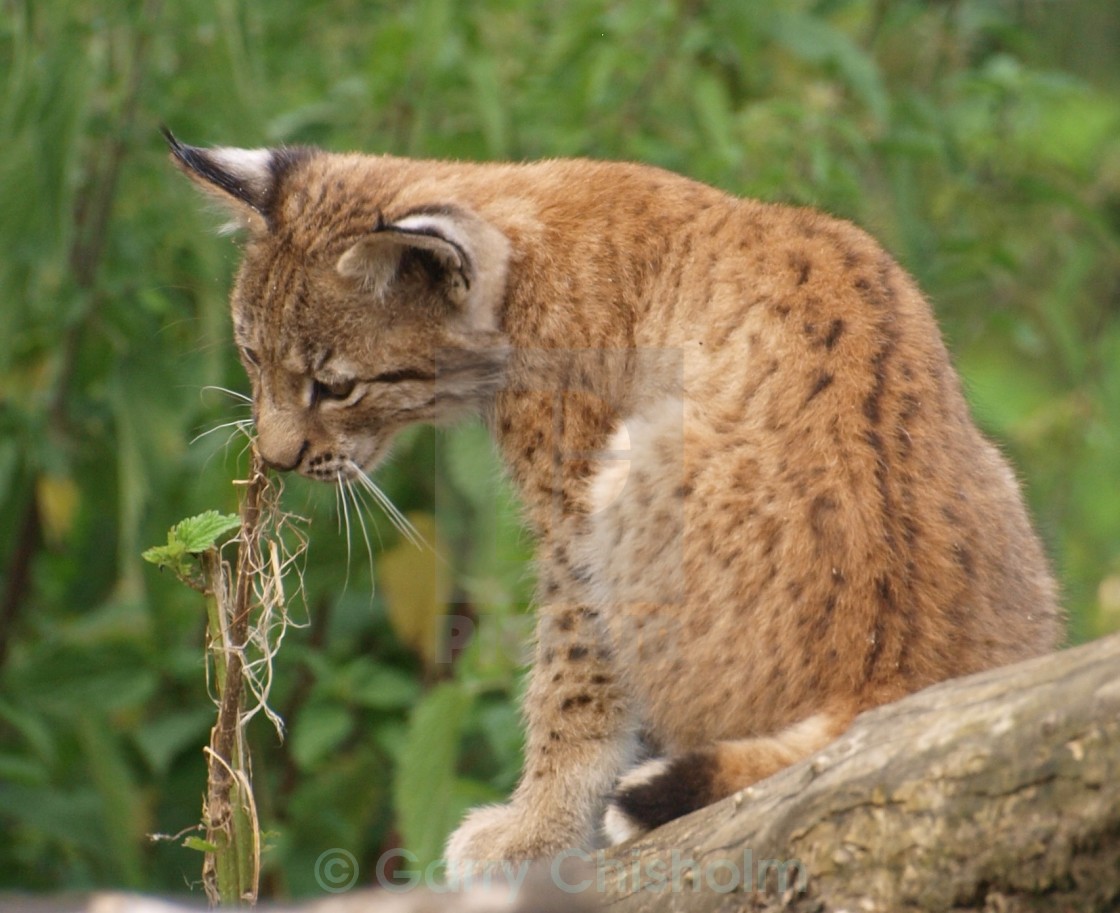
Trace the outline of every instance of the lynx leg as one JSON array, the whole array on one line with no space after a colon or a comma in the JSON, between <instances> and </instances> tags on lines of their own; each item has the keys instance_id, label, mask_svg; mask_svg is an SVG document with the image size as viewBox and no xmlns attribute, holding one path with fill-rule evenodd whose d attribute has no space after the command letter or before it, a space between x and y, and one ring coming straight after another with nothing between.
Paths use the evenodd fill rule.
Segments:
<instances>
[{"instance_id":1,"label":"lynx leg","mask_svg":"<svg viewBox=\"0 0 1120 913\"><path fill-rule=\"evenodd\" d=\"M500 863L552 857L565 850L587 847L594 834L596 819L620 772L634 759L636 728L627 697L617 677L610 649L606 646L597 612L577 604L552 603L541 608L536 656L524 702L527 731L524 768L519 786L508 804L474 809L450 839L445 854L450 870L463 874L493 868Z\"/></svg>"}]
</instances>

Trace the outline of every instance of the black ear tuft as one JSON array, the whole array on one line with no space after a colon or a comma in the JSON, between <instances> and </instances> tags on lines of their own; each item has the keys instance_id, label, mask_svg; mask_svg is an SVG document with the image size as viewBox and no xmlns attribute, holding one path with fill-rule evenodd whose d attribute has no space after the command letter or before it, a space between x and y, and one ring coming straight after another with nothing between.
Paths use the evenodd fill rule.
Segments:
<instances>
[{"instance_id":1,"label":"black ear tuft","mask_svg":"<svg viewBox=\"0 0 1120 913\"><path fill-rule=\"evenodd\" d=\"M250 208L260 216L267 218L266 211L267 194L269 185L265 180L265 172L272 174L271 160L261 160L251 172L244 166L237 170L231 170L231 164L220 164L221 160L214 152L183 144L166 128L162 128L174 161L192 177L231 197Z\"/></svg>"},{"instance_id":2,"label":"black ear tuft","mask_svg":"<svg viewBox=\"0 0 1120 913\"><path fill-rule=\"evenodd\" d=\"M295 167L315 155L315 149L303 147L245 149L218 147L204 149L183 144L164 126L162 132L167 141L173 162L203 189L225 203L239 220L256 229L271 228L276 216L276 208L282 183Z\"/></svg>"}]
</instances>

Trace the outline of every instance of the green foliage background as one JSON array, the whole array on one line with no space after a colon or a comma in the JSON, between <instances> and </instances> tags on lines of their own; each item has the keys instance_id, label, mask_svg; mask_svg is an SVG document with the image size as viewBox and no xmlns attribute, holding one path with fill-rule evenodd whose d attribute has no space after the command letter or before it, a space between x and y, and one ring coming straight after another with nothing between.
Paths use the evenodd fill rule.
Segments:
<instances>
[{"instance_id":1,"label":"green foliage background","mask_svg":"<svg viewBox=\"0 0 1120 913\"><path fill-rule=\"evenodd\" d=\"M211 508L233 512L242 440L196 434L247 413L208 385L246 389L230 345L224 297L238 252L165 159L159 122L194 144L316 143L332 148L479 159L582 155L651 161L742 194L815 205L857 221L881 237L930 293L982 424L1011 451L1064 584L1073 642L1120 627L1120 54L1120 8L1112 1L753 0L749 2L375 2L87 0L5 0L0 7L0 840L0 890L117 886L176 892L197 878L200 857L177 842L149 843L147 833L174 833L197 820L205 774L201 750L213 719L202 660L204 613L199 597L139 559L179 519ZM403 844L427 862L464 806L507 793L518 772L519 731L513 702L530 552L479 428L409 434L380 478L388 493L438 537L438 567L403 549L385 520L374 516L375 588L357 526L350 560L333 496L292 480L285 503L313 521L305 578L308 626L287 635L271 701L289 725L283 745L262 718L251 725L259 808L268 836L265 893L282 897L316 893L315 859L335 846L353 853L368 884L381 851ZM452 667L433 646L433 626L409 612L468 615L480 634Z\"/></svg>"}]
</instances>

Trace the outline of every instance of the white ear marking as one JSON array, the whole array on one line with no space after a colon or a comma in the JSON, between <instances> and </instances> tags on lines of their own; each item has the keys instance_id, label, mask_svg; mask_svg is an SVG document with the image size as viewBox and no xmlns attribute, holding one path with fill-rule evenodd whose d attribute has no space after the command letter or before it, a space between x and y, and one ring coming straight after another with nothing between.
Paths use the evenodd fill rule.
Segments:
<instances>
[{"instance_id":1,"label":"white ear marking","mask_svg":"<svg viewBox=\"0 0 1120 913\"><path fill-rule=\"evenodd\" d=\"M470 240L458 223L456 216L422 213L405 217L390 225L385 226L383 231L389 233L397 232L407 236L406 245L431 251L452 273L450 293L457 303L461 303L470 287L473 276L473 264L470 254Z\"/></svg>"},{"instance_id":2,"label":"white ear marking","mask_svg":"<svg viewBox=\"0 0 1120 913\"><path fill-rule=\"evenodd\" d=\"M407 233L438 238L444 240L464 254L468 246L468 240L454 217L429 214L416 214L404 218L392 224L385 227L390 230L396 229Z\"/></svg>"},{"instance_id":3,"label":"white ear marking","mask_svg":"<svg viewBox=\"0 0 1120 913\"><path fill-rule=\"evenodd\" d=\"M207 150L207 154L219 168L245 185L248 192L253 198L266 193L273 180L271 165L273 154L271 150L265 148L251 149L244 149L228 147L217 147Z\"/></svg>"}]
</instances>

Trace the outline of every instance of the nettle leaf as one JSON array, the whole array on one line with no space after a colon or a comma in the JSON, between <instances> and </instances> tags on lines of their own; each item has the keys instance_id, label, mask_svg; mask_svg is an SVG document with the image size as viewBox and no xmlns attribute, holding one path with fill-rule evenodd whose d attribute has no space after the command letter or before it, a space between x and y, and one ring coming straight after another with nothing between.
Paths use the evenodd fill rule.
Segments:
<instances>
[{"instance_id":1,"label":"nettle leaf","mask_svg":"<svg viewBox=\"0 0 1120 913\"><path fill-rule=\"evenodd\" d=\"M220 538L240 527L240 516L233 514L221 514L215 510L211 510L197 516L180 521L171 531L171 535L180 542L185 551L192 553L200 553L217 544Z\"/></svg>"},{"instance_id":2,"label":"nettle leaf","mask_svg":"<svg viewBox=\"0 0 1120 913\"><path fill-rule=\"evenodd\" d=\"M189 556L203 552L217 544L220 539L240 526L240 516L232 514L222 514L214 509L196 516L182 520L169 531L167 544L150 548L141 553L144 559L160 567L169 569L181 577L187 577L191 571Z\"/></svg>"},{"instance_id":3,"label":"nettle leaf","mask_svg":"<svg viewBox=\"0 0 1120 913\"><path fill-rule=\"evenodd\" d=\"M169 537L169 544L165 546L158 546L147 549L141 555L143 559L162 569L168 569L174 572L177 576L184 577L190 575L191 569L188 559L189 555L178 542L171 542Z\"/></svg>"}]
</instances>

